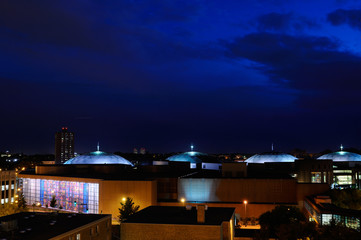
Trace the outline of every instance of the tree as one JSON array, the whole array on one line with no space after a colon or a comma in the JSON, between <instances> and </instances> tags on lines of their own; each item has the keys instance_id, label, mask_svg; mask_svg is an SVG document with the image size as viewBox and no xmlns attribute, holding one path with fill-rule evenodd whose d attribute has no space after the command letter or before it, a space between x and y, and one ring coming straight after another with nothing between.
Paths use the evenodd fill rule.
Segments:
<instances>
[{"instance_id":1,"label":"tree","mask_svg":"<svg viewBox=\"0 0 361 240\"><path fill-rule=\"evenodd\" d=\"M337 222L333 219L330 223L331 224L320 227L320 235L318 239L321 240L357 240L361 239L361 233L353 229L347 227L341 223Z\"/></svg>"},{"instance_id":2,"label":"tree","mask_svg":"<svg viewBox=\"0 0 361 240\"><path fill-rule=\"evenodd\" d=\"M336 189L332 189L327 193L330 195L333 204L341 208L344 208L357 210L361 210L361 190L355 189L344 189L340 190Z\"/></svg>"},{"instance_id":3,"label":"tree","mask_svg":"<svg viewBox=\"0 0 361 240\"><path fill-rule=\"evenodd\" d=\"M50 203L50 207L55 208L57 204L56 205L57 199L56 201L55 195L53 195L51 200Z\"/></svg>"},{"instance_id":4,"label":"tree","mask_svg":"<svg viewBox=\"0 0 361 240\"><path fill-rule=\"evenodd\" d=\"M310 237L311 238L317 234L315 224L307 222L305 217L298 208L289 206L277 206L271 211L269 211L261 215L259 219L259 222L261 226L261 233L259 239L267 239L270 237L275 237L279 239L288 239L290 240Z\"/></svg>"},{"instance_id":5,"label":"tree","mask_svg":"<svg viewBox=\"0 0 361 240\"><path fill-rule=\"evenodd\" d=\"M120 223L125 221L126 220L132 215L138 211L140 207L139 205L134 205L133 199L129 197L127 197L124 203L122 202L120 202L121 206L121 208L119 208L119 213L120 215L118 216L119 220Z\"/></svg>"},{"instance_id":6,"label":"tree","mask_svg":"<svg viewBox=\"0 0 361 240\"><path fill-rule=\"evenodd\" d=\"M27 203L24 196L22 192L20 192L18 197L18 201L17 205L19 209L26 210L27 208Z\"/></svg>"}]
</instances>

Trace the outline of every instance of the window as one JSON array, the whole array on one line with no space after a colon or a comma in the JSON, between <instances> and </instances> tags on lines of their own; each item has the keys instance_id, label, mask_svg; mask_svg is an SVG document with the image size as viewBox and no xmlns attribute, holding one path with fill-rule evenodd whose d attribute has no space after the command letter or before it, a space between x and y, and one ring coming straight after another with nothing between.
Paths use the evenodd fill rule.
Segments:
<instances>
[{"instance_id":1,"label":"window","mask_svg":"<svg viewBox=\"0 0 361 240\"><path fill-rule=\"evenodd\" d=\"M322 214L322 225L329 225L332 219L332 214Z\"/></svg>"},{"instance_id":2,"label":"window","mask_svg":"<svg viewBox=\"0 0 361 240\"><path fill-rule=\"evenodd\" d=\"M321 183L321 172L311 172L311 182L314 183Z\"/></svg>"},{"instance_id":3,"label":"window","mask_svg":"<svg viewBox=\"0 0 361 240\"><path fill-rule=\"evenodd\" d=\"M80 240L81 238L81 234L79 232L76 236L76 240Z\"/></svg>"},{"instance_id":4,"label":"window","mask_svg":"<svg viewBox=\"0 0 361 240\"><path fill-rule=\"evenodd\" d=\"M96 228L96 233L99 233L99 225L97 225Z\"/></svg>"}]
</instances>

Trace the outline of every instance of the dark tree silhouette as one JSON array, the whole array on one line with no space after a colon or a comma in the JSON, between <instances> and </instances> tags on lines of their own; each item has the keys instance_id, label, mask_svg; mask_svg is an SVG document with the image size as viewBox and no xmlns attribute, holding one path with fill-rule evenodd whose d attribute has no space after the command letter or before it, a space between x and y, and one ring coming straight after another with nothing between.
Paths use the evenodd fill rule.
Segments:
<instances>
[{"instance_id":1,"label":"dark tree silhouette","mask_svg":"<svg viewBox=\"0 0 361 240\"><path fill-rule=\"evenodd\" d=\"M120 215L118 216L119 220L120 223L126 220L132 215L138 211L140 207L139 205L135 205L132 198L128 197L127 197L124 203L120 202L121 206L121 208L119 208L119 213Z\"/></svg>"},{"instance_id":2,"label":"dark tree silhouette","mask_svg":"<svg viewBox=\"0 0 361 240\"><path fill-rule=\"evenodd\" d=\"M55 208L57 204L56 205L57 199L56 201L55 195L53 195L51 200L50 203L50 207L51 207Z\"/></svg>"}]
</instances>

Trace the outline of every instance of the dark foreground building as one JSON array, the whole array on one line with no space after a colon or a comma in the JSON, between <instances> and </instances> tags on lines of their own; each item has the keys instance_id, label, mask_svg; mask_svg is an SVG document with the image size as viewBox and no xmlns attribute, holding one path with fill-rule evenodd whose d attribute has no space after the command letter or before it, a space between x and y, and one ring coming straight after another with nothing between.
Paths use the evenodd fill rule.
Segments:
<instances>
[{"instance_id":1,"label":"dark foreground building","mask_svg":"<svg viewBox=\"0 0 361 240\"><path fill-rule=\"evenodd\" d=\"M198 205L196 208L189 205L184 207L151 206L144 209L130 217L129 219L121 224L121 239L134 240L138 239L149 240L175 239L182 240L192 239L197 240L205 239L210 240L216 240L220 239L227 240L234 240L235 208L226 208L222 207L216 208L208 208L207 205Z\"/></svg>"},{"instance_id":2,"label":"dark foreground building","mask_svg":"<svg viewBox=\"0 0 361 240\"><path fill-rule=\"evenodd\" d=\"M23 212L21 213L13 214L0 218L0 239L11 239L15 240L19 239L36 240L78 240L82 239L105 240L111 240L111 215L86 214L64 213L51 213L29 212Z\"/></svg>"}]
</instances>

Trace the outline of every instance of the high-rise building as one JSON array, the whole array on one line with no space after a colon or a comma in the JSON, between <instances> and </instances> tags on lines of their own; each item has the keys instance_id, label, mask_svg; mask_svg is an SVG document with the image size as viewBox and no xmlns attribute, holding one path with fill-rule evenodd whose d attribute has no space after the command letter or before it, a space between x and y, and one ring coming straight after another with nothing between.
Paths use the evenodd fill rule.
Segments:
<instances>
[{"instance_id":1,"label":"high-rise building","mask_svg":"<svg viewBox=\"0 0 361 240\"><path fill-rule=\"evenodd\" d=\"M66 161L74 157L74 133L72 132L68 132L68 128L63 126L61 131L56 133L55 136L55 163L58 164L62 164Z\"/></svg>"}]
</instances>

